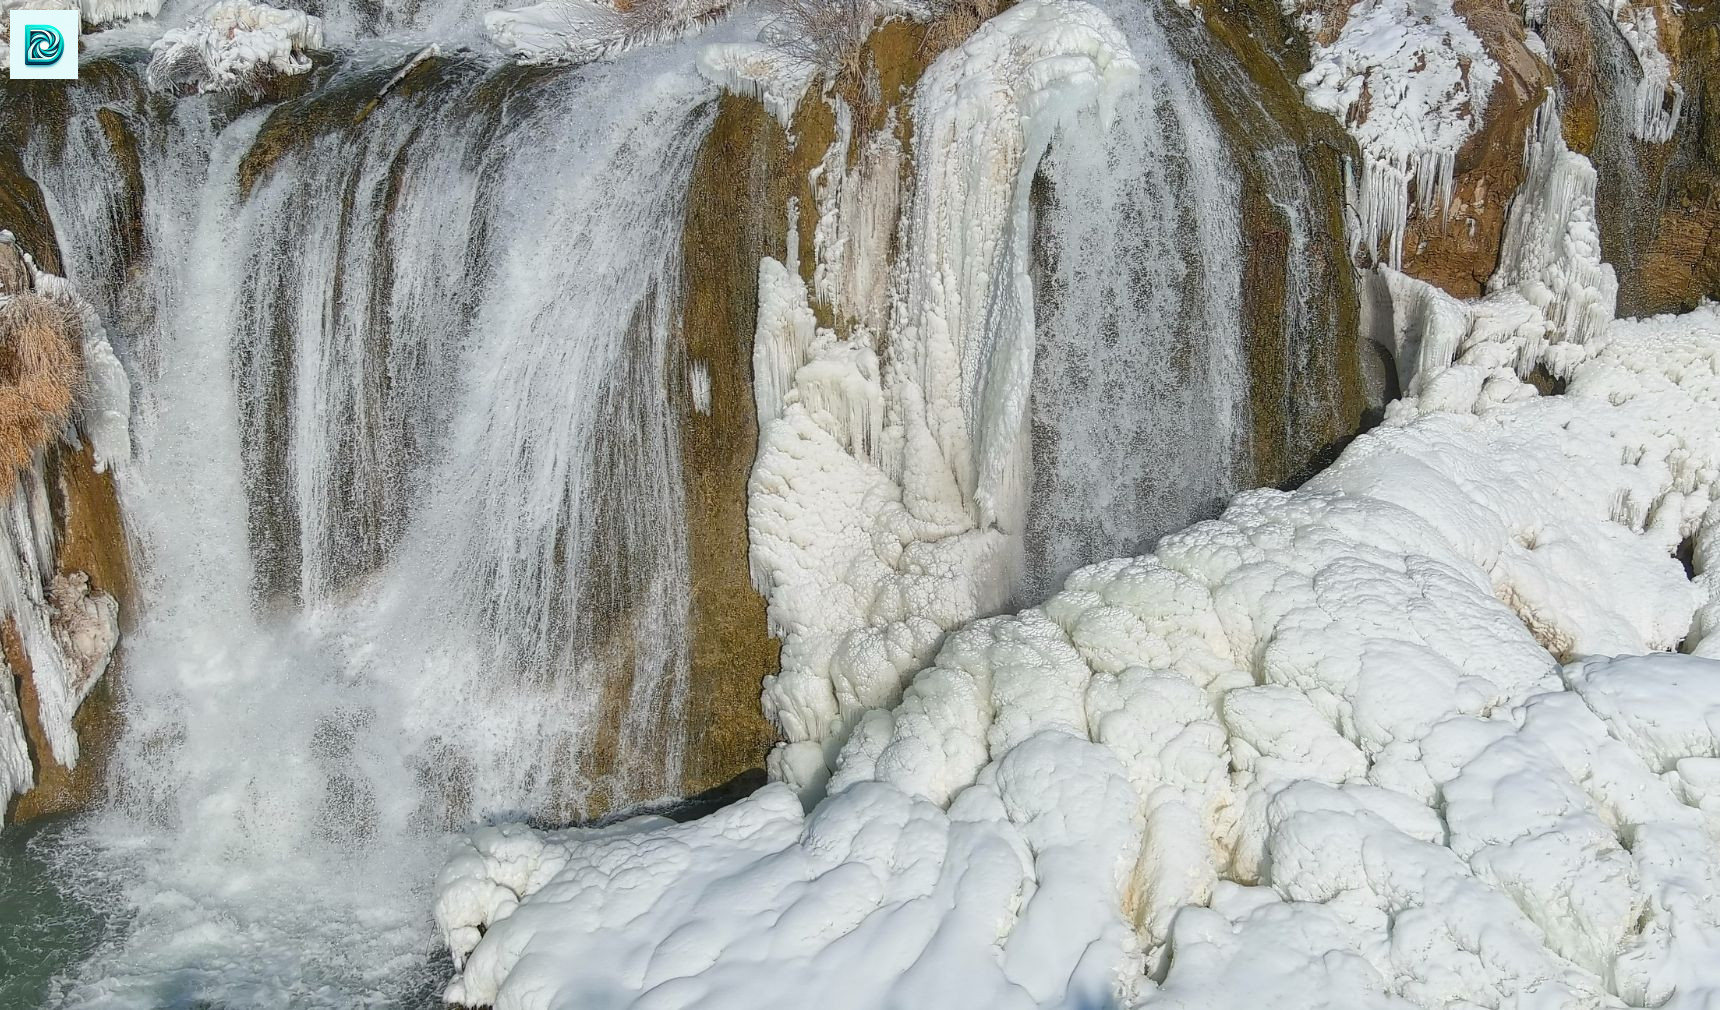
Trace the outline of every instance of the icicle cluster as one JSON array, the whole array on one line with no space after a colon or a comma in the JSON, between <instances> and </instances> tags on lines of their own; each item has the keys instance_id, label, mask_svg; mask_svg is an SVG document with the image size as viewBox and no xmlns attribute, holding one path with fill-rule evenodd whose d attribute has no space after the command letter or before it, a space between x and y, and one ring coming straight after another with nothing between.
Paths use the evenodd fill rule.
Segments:
<instances>
[{"instance_id":1,"label":"icicle cluster","mask_svg":"<svg viewBox=\"0 0 1720 1010\"><path fill-rule=\"evenodd\" d=\"M1525 350L1532 360L1545 358L1555 375L1565 376L1574 363L1568 354L1549 354L1551 344L1585 345L1600 338L1614 315L1618 283L1611 267L1601 260L1600 238L1595 216L1596 173L1590 161L1566 148L1555 97L1550 94L1539 110L1525 144L1526 177L1512 203L1501 245L1500 262L1488 285L1490 291L1514 290L1546 314L1550 329L1545 338Z\"/></svg>"},{"instance_id":2,"label":"icicle cluster","mask_svg":"<svg viewBox=\"0 0 1720 1010\"><path fill-rule=\"evenodd\" d=\"M1614 24L1635 57L1640 76L1635 85L1635 114L1632 125L1633 136L1651 143L1663 143L1671 139L1681 115L1684 93L1682 86L1674 81L1671 60L1662 47L1658 20L1653 7L1636 5L1627 0L1609 0ZM1621 72L1628 72L1628 68L1619 68Z\"/></svg>"},{"instance_id":3,"label":"icicle cluster","mask_svg":"<svg viewBox=\"0 0 1720 1010\"><path fill-rule=\"evenodd\" d=\"M1445 212L1451 202L1456 153L1479 126L1499 71L1475 34L1447 0L1357 0L1333 43L1312 45L1312 67L1300 80L1308 106L1328 112L1346 126L1361 147L1363 162L1351 189L1352 252L1385 250L1380 260L1396 268L1402 264L1404 234L1412 206L1426 215ZM1319 10L1288 6L1311 37L1322 27Z\"/></svg>"},{"instance_id":4,"label":"icicle cluster","mask_svg":"<svg viewBox=\"0 0 1720 1010\"><path fill-rule=\"evenodd\" d=\"M1001 605L1010 587L1021 531L1025 413L1033 359L1033 299L1028 267L1028 186L1054 131L1134 81L1138 69L1125 40L1105 15L1084 3L1032 0L988 21L964 45L941 56L920 80L915 97L915 178L897 242L902 252L884 281L888 215L898 200L893 141L875 140L850 168L845 135L818 170L820 222L815 238L822 295L849 324L847 338L817 327L797 268L768 259L762 264L754 381L761 419L760 449L748 496L754 579L768 597L771 626L784 640L782 672L765 684L764 707L788 741L770 756L771 774L813 797L821 790L836 748L861 715L897 699L905 673L926 660L946 629ZM890 292L886 333L865 325L885 312L877 299ZM842 285L836 272L859 267Z\"/></svg>"}]
</instances>

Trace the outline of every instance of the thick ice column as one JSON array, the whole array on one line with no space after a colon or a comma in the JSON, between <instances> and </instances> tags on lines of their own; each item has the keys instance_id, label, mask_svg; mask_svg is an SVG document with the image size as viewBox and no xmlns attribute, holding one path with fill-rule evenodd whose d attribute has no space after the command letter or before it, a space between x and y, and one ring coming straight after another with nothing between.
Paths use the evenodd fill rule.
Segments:
<instances>
[{"instance_id":1,"label":"thick ice column","mask_svg":"<svg viewBox=\"0 0 1720 1010\"><path fill-rule=\"evenodd\" d=\"M903 236L887 374L894 420L906 438L900 472L905 504L919 518L940 518L961 509L977 524L1019 532L1023 505L1026 443L1023 435L1034 351L1034 317L1029 265L1029 190L1035 170L1057 127L1085 108L1108 110L1110 96L1139 73L1125 39L1103 13L1083 3L1022 4L983 26L967 44L934 62L916 91L914 150L919 160Z\"/></svg>"}]
</instances>

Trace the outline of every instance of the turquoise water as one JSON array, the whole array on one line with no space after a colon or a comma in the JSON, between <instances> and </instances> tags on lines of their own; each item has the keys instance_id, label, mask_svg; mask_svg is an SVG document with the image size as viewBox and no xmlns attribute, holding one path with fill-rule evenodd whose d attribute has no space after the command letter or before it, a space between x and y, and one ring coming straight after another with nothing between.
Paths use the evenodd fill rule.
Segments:
<instances>
[{"instance_id":1,"label":"turquoise water","mask_svg":"<svg viewBox=\"0 0 1720 1010\"><path fill-rule=\"evenodd\" d=\"M49 1006L52 979L88 958L120 925L121 917L113 908L105 908L99 895L83 893L61 863L61 842L72 833L74 822L69 819L52 819L0 830L0 1007L24 1009Z\"/></svg>"}]
</instances>

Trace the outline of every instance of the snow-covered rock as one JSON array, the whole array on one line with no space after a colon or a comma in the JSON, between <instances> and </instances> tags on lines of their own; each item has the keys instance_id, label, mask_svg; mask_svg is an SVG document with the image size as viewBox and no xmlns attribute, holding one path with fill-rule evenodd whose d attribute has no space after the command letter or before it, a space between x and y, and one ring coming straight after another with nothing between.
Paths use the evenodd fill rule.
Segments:
<instances>
[{"instance_id":1,"label":"snow-covered rock","mask_svg":"<svg viewBox=\"0 0 1720 1010\"><path fill-rule=\"evenodd\" d=\"M1362 162L1351 204L1356 217L1353 244L1372 251L1384 244L1386 264L1401 266L1405 231L1412 206L1443 214L1452 200L1454 171L1459 147L1479 129L1500 69L1449 0L1359 0L1351 5L1305 5L1289 0L1285 7L1311 38L1312 67L1300 80L1308 106L1329 112L1351 132L1361 149ZM1325 23L1336 15L1342 26Z\"/></svg>"},{"instance_id":2,"label":"snow-covered rock","mask_svg":"<svg viewBox=\"0 0 1720 1010\"><path fill-rule=\"evenodd\" d=\"M153 44L147 74L151 87L159 89L195 88L201 92L236 90L258 93L270 77L300 75L313 69L308 52L322 47L321 19L296 10L279 9L247 0L221 0L183 28L170 30Z\"/></svg>"},{"instance_id":3,"label":"snow-covered rock","mask_svg":"<svg viewBox=\"0 0 1720 1010\"><path fill-rule=\"evenodd\" d=\"M611 3L604 0L546 0L526 7L493 11L484 14L484 25L492 40L519 62L530 64L583 63L611 56L630 49L687 35L727 12L731 0L634 0L630 3Z\"/></svg>"},{"instance_id":4,"label":"snow-covered rock","mask_svg":"<svg viewBox=\"0 0 1720 1010\"><path fill-rule=\"evenodd\" d=\"M90 591L87 575L58 570L55 525L45 453L37 450L30 465L9 476L10 486L0 504L0 617L14 623L35 693L37 722L52 760L67 768L77 764L80 744L71 720L106 668L119 638L118 603L109 594ZM67 304L80 321L84 375L76 390L66 439L87 440L99 472L129 462L129 383L95 311L66 279L38 269L28 257L23 258L33 294ZM0 659L0 804L32 787L36 777L15 685L16 672ZM0 231L0 239L9 243L11 234Z\"/></svg>"}]
</instances>

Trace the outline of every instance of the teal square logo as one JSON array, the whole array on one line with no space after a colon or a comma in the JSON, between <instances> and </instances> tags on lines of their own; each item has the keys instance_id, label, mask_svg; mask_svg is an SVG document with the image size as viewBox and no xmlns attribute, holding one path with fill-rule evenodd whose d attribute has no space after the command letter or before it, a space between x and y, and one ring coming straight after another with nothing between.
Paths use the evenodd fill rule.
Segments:
<instances>
[{"instance_id":1,"label":"teal square logo","mask_svg":"<svg viewBox=\"0 0 1720 1010\"><path fill-rule=\"evenodd\" d=\"M72 80L78 76L78 45L81 16L79 10L41 10L13 9L8 12L9 73L13 80L47 79Z\"/></svg>"}]
</instances>

